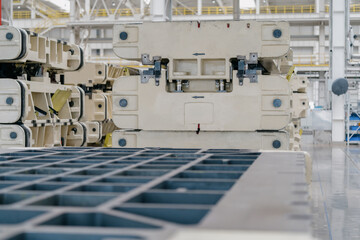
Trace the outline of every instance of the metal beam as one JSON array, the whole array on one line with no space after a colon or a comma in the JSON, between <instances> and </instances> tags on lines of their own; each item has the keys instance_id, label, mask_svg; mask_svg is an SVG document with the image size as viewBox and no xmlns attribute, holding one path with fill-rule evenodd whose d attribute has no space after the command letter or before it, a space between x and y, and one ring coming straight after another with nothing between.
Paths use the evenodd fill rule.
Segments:
<instances>
[{"instance_id":1,"label":"metal beam","mask_svg":"<svg viewBox=\"0 0 360 240\"><path fill-rule=\"evenodd\" d=\"M202 15L202 0L197 0L197 15Z\"/></svg>"},{"instance_id":2,"label":"metal beam","mask_svg":"<svg viewBox=\"0 0 360 240\"><path fill-rule=\"evenodd\" d=\"M240 20L240 9L239 0L233 0L233 19L236 20Z\"/></svg>"},{"instance_id":3,"label":"metal beam","mask_svg":"<svg viewBox=\"0 0 360 240\"><path fill-rule=\"evenodd\" d=\"M253 0L256 1L256 14L260 14L260 1L262 0Z\"/></svg>"},{"instance_id":4,"label":"metal beam","mask_svg":"<svg viewBox=\"0 0 360 240\"><path fill-rule=\"evenodd\" d=\"M329 86L331 86L332 82L337 79L345 77L346 57L345 53L347 32L346 25L346 8L344 2L341 0L331 0L330 3L330 70L329 68L330 73ZM338 96L332 93L332 142L344 142L345 138L345 95Z\"/></svg>"}]
</instances>

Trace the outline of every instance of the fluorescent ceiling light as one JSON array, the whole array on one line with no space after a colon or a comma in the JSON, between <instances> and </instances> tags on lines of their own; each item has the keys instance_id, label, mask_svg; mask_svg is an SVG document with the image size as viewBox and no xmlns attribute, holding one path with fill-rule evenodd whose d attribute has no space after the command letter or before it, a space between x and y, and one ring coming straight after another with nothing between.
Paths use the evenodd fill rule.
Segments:
<instances>
[{"instance_id":1,"label":"fluorescent ceiling light","mask_svg":"<svg viewBox=\"0 0 360 240\"><path fill-rule=\"evenodd\" d=\"M57 6L64 11L69 12L70 12L70 1L68 0L45 0Z\"/></svg>"},{"instance_id":2,"label":"fluorescent ceiling light","mask_svg":"<svg viewBox=\"0 0 360 240\"><path fill-rule=\"evenodd\" d=\"M240 0L240 8L243 9L255 8L256 7L255 0Z\"/></svg>"}]
</instances>

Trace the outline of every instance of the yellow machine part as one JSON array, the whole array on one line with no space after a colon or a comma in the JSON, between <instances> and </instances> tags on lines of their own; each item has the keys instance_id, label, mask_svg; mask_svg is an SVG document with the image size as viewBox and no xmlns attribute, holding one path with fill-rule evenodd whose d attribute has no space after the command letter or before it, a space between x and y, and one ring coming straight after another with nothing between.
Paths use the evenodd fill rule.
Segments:
<instances>
[{"instance_id":1,"label":"yellow machine part","mask_svg":"<svg viewBox=\"0 0 360 240\"><path fill-rule=\"evenodd\" d=\"M62 109L65 104L67 100L70 96L71 95L71 91L70 89L66 90L59 90L58 88L52 97L53 109L58 112Z\"/></svg>"},{"instance_id":2,"label":"yellow machine part","mask_svg":"<svg viewBox=\"0 0 360 240\"><path fill-rule=\"evenodd\" d=\"M112 147L112 133L107 133L109 134L106 134L103 147Z\"/></svg>"},{"instance_id":3,"label":"yellow machine part","mask_svg":"<svg viewBox=\"0 0 360 240\"><path fill-rule=\"evenodd\" d=\"M121 74L119 75L124 76L130 76L130 73L128 68L127 67L123 67L121 70Z\"/></svg>"},{"instance_id":4,"label":"yellow machine part","mask_svg":"<svg viewBox=\"0 0 360 240\"><path fill-rule=\"evenodd\" d=\"M292 66L289 70L286 77L286 78L289 82L291 78L293 73L294 73L295 66Z\"/></svg>"}]
</instances>

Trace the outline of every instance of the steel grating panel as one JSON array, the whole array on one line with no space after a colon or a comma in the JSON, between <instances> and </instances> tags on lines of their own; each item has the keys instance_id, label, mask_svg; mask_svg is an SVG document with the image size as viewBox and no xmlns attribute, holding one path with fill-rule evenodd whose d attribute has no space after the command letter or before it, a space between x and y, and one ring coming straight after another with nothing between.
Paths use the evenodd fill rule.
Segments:
<instances>
[{"instance_id":1,"label":"steel grating panel","mask_svg":"<svg viewBox=\"0 0 360 240\"><path fill-rule=\"evenodd\" d=\"M211 213L226 193L232 193L234 184L238 184L240 178L259 157L262 153L237 150L165 149L150 148L146 149L86 148L53 148L49 149L34 149L0 154L0 238L14 240L40 240L44 239L59 240L67 239L73 240L158 239L167 239L176 229L186 226L199 226L208 219L211 225Z\"/></svg>"}]
</instances>

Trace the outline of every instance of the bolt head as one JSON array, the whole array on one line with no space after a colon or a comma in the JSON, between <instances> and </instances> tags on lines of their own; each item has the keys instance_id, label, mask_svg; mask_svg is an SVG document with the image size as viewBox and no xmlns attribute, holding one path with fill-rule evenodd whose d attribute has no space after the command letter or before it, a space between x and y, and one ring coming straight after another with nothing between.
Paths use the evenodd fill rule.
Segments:
<instances>
[{"instance_id":1,"label":"bolt head","mask_svg":"<svg viewBox=\"0 0 360 240\"><path fill-rule=\"evenodd\" d=\"M16 139L17 137L17 133L15 132L11 132L10 135L11 140L12 139Z\"/></svg>"},{"instance_id":2,"label":"bolt head","mask_svg":"<svg viewBox=\"0 0 360 240\"><path fill-rule=\"evenodd\" d=\"M281 142L278 140L274 140L272 144L273 148L278 149L281 147Z\"/></svg>"},{"instance_id":3,"label":"bolt head","mask_svg":"<svg viewBox=\"0 0 360 240\"><path fill-rule=\"evenodd\" d=\"M10 41L11 40L12 40L14 36L13 33L9 32L7 33L6 34L6 39Z\"/></svg>"},{"instance_id":4,"label":"bolt head","mask_svg":"<svg viewBox=\"0 0 360 240\"><path fill-rule=\"evenodd\" d=\"M13 104L14 100L12 97L8 97L7 99L6 97L6 104L11 105Z\"/></svg>"},{"instance_id":5,"label":"bolt head","mask_svg":"<svg viewBox=\"0 0 360 240\"><path fill-rule=\"evenodd\" d=\"M125 99L122 99L119 101L119 105L122 107L127 107L128 103L129 102Z\"/></svg>"},{"instance_id":6,"label":"bolt head","mask_svg":"<svg viewBox=\"0 0 360 240\"><path fill-rule=\"evenodd\" d=\"M124 147L125 147L127 143L126 139L123 139L123 138L118 141L119 146Z\"/></svg>"},{"instance_id":7,"label":"bolt head","mask_svg":"<svg viewBox=\"0 0 360 240\"><path fill-rule=\"evenodd\" d=\"M279 29L275 29L273 32L274 39L275 38L280 38L282 35L282 31Z\"/></svg>"},{"instance_id":8,"label":"bolt head","mask_svg":"<svg viewBox=\"0 0 360 240\"><path fill-rule=\"evenodd\" d=\"M274 99L273 101L273 105L276 109L277 108L281 107L282 103L281 99Z\"/></svg>"},{"instance_id":9,"label":"bolt head","mask_svg":"<svg viewBox=\"0 0 360 240\"><path fill-rule=\"evenodd\" d=\"M128 33L126 32L121 32L120 35L120 39L122 40L126 40L128 37Z\"/></svg>"}]
</instances>

